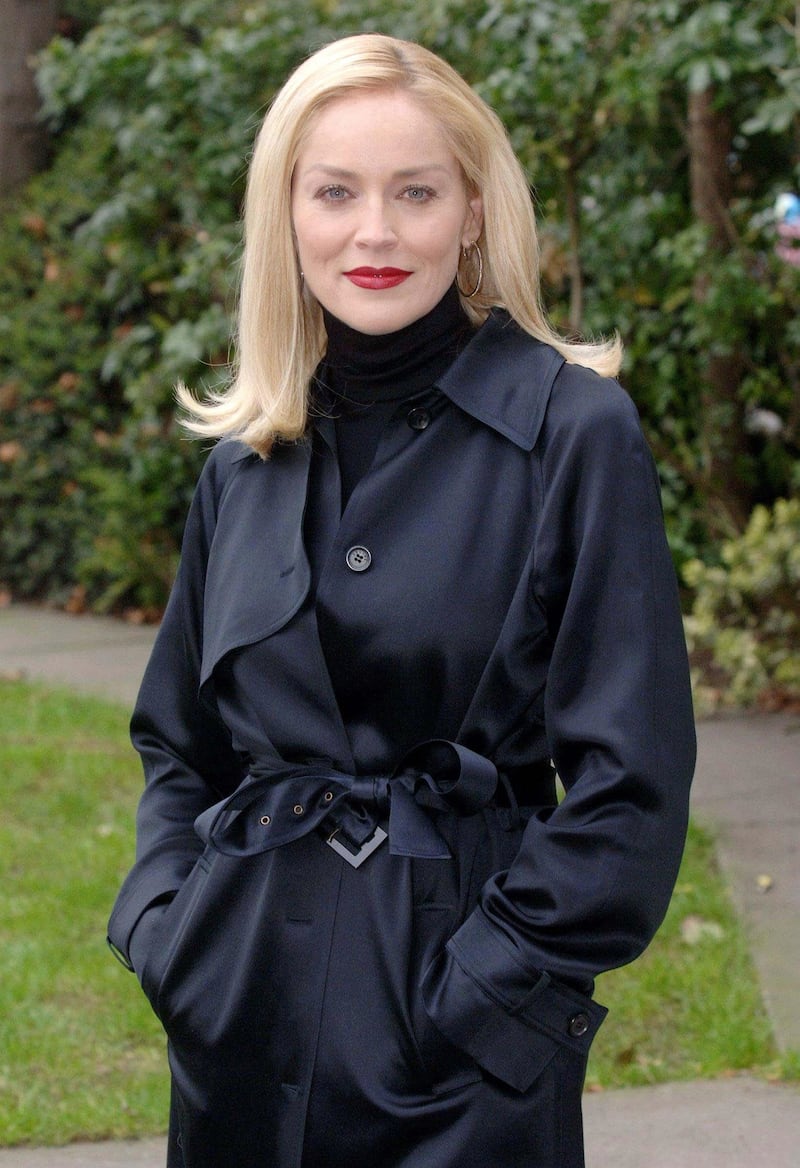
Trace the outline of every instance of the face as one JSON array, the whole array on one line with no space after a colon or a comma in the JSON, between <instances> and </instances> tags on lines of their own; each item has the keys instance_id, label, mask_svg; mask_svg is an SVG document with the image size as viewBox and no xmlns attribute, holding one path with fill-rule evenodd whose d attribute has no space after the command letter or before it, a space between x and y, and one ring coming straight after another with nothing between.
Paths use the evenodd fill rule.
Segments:
<instances>
[{"instance_id":1,"label":"face","mask_svg":"<svg viewBox=\"0 0 800 1168\"><path fill-rule=\"evenodd\" d=\"M437 304L455 279L461 248L477 240L482 224L481 199L468 196L461 169L436 120L414 99L400 90L346 96L329 104L318 115L304 141L292 179L292 216L299 262L308 289L327 310L354 329L372 336L396 331L426 314Z\"/></svg>"}]
</instances>

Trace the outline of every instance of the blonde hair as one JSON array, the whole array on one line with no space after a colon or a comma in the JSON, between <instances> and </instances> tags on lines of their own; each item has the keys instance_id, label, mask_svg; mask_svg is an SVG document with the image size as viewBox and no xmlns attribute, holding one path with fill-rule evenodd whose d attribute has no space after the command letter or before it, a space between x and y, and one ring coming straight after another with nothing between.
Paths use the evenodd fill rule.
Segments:
<instances>
[{"instance_id":1,"label":"blonde hair","mask_svg":"<svg viewBox=\"0 0 800 1168\"><path fill-rule=\"evenodd\" d=\"M622 359L619 339L597 343L568 343L549 326L540 296L538 238L529 186L500 120L451 66L424 47L379 34L363 34L334 41L302 62L275 97L258 133L248 176L244 210L244 248L239 300L236 359L233 379L227 389L200 403L181 385L177 397L189 416L183 423L195 433L211 437L235 436L265 457L276 439L295 440L304 434L308 420L308 390L314 371L325 351L326 337L320 305L303 290L295 249L291 213L291 179L305 137L315 116L328 104L354 91L398 89L408 93L436 118L464 174L468 192L482 196L484 224L478 241L483 257L483 282L477 294L461 303L474 324L484 322L492 307L503 307L527 333L557 349L568 360L591 368L604 375L616 375Z\"/></svg>"}]
</instances>

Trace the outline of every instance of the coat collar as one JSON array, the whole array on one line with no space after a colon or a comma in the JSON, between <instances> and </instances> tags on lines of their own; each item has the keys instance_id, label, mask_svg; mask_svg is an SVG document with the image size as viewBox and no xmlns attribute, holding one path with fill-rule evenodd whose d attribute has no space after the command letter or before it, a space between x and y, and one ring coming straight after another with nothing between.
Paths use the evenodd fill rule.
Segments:
<instances>
[{"instance_id":1,"label":"coat collar","mask_svg":"<svg viewBox=\"0 0 800 1168\"><path fill-rule=\"evenodd\" d=\"M534 449L543 422L552 386L565 360L554 348L528 335L503 309L494 309L450 367L438 380L437 386L456 406L527 451ZM249 447L242 446L230 459L234 463L250 456L257 457Z\"/></svg>"},{"instance_id":2,"label":"coat collar","mask_svg":"<svg viewBox=\"0 0 800 1168\"><path fill-rule=\"evenodd\" d=\"M438 388L457 406L528 452L534 448L541 428L553 383L565 359L554 349L525 333L504 310L494 309L467 346L438 382Z\"/></svg>"},{"instance_id":3,"label":"coat collar","mask_svg":"<svg viewBox=\"0 0 800 1168\"><path fill-rule=\"evenodd\" d=\"M201 691L210 684L215 667L230 650L270 637L286 625L301 610L309 591L311 572L303 546L302 533L311 458L311 443L307 441L279 444L265 462L247 446L235 441L221 445L215 456L218 463L238 464L235 474L223 475L226 484L215 501L216 524L207 565ZM455 405L522 448L532 451L540 431L552 385L564 361L553 349L524 333L505 313L493 312L437 385ZM307 623L297 626L299 637L317 638ZM340 753L345 752L346 740L341 737Z\"/></svg>"}]
</instances>

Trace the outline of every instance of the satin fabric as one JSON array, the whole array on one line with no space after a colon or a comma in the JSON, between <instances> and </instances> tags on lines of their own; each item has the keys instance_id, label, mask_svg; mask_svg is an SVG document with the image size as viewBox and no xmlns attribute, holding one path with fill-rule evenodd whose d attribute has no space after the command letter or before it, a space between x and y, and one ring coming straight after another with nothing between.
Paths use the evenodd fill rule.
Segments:
<instances>
[{"instance_id":1,"label":"satin fabric","mask_svg":"<svg viewBox=\"0 0 800 1168\"><path fill-rule=\"evenodd\" d=\"M663 530L656 475L631 402L617 385L570 365L495 312L436 386L412 403L429 416L424 429L411 424L404 404L388 422L372 463L341 513L334 426L321 417L306 442L278 447L266 463L234 443L220 443L209 457L189 516L180 571L131 723L147 778L138 818L137 861L118 897L108 935L125 957L134 938L137 973L168 1035L175 1101L169 1164L184 1168L345 1168L485 1168L486 1164L540 1168L581 1168L580 1094L589 1046L606 1012L588 997L594 975L638 955L664 916L683 847L694 753L693 720L677 588ZM226 856L196 833L193 821L236 790L254 764L324 764L351 776L391 775L406 752L430 738L456 742L493 763L518 795L520 817L498 802L467 818L431 810L451 859L395 855L384 845L354 870L314 832L255 856ZM369 548L370 567L354 573L346 556L353 545ZM568 792L556 805L550 759Z\"/></svg>"}]
</instances>

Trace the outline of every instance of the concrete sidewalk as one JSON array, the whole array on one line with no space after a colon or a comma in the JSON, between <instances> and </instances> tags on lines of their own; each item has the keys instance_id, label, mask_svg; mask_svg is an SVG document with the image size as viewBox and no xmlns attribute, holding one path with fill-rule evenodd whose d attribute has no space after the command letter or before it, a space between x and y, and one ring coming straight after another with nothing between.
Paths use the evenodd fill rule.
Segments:
<instances>
[{"instance_id":1,"label":"concrete sidewalk","mask_svg":"<svg viewBox=\"0 0 800 1168\"><path fill-rule=\"evenodd\" d=\"M797 1168L800 1143L800 1092L786 1086L772 1086L747 1078L712 1082L677 1084L585 1095L584 1102L586 1141L586 1168ZM25 1148L0 1150L0 1168L165 1168L166 1141L150 1139L115 1143L77 1144L62 1148Z\"/></svg>"},{"instance_id":2,"label":"concrete sidewalk","mask_svg":"<svg viewBox=\"0 0 800 1168\"><path fill-rule=\"evenodd\" d=\"M749 934L765 1001L781 1049L800 1049L800 718L787 715L751 715L702 721L698 727L699 752L692 813L717 832L719 859ZM769 1084L746 1077L587 1094L584 1103L588 1168L797 1168L800 1163L800 1088ZM14 605L0 611L0 676L22 676L62 684L131 705L154 637L154 630L99 617L70 617L50 610ZM163 1168L165 1156L163 1139L123 1143L74 1145L61 1149L0 1149L0 1168ZM767 892L761 876L772 881Z\"/></svg>"},{"instance_id":3,"label":"concrete sidewalk","mask_svg":"<svg viewBox=\"0 0 800 1168\"><path fill-rule=\"evenodd\" d=\"M132 706L153 642L156 630L153 626L129 624L112 618L85 615L69 616L59 611L22 605L0 608L0 677L18 676L65 686Z\"/></svg>"}]
</instances>

